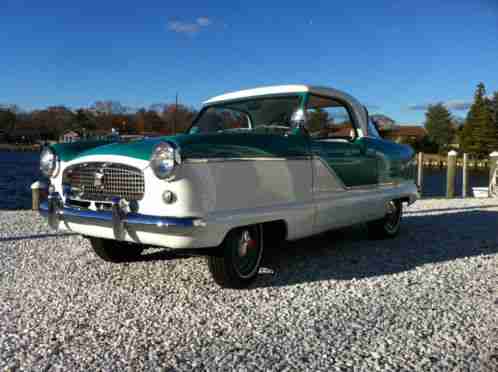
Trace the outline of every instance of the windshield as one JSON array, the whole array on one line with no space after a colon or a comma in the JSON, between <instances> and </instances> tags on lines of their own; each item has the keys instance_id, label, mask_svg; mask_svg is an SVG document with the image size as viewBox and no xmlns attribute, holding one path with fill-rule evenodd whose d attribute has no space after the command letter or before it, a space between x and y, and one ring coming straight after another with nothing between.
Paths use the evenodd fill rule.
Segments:
<instances>
[{"instance_id":1,"label":"windshield","mask_svg":"<svg viewBox=\"0 0 498 372\"><path fill-rule=\"evenodd\" d=\"M232 102L223 103L205 108L196 119L189 131L190 134L199 133L207 133L233 131L264 131L287 132L291 127L291 118L294 113L299 108L300 102L300 96L281 96L283 97L256 98Z\"/></svg>"}]
</instances>

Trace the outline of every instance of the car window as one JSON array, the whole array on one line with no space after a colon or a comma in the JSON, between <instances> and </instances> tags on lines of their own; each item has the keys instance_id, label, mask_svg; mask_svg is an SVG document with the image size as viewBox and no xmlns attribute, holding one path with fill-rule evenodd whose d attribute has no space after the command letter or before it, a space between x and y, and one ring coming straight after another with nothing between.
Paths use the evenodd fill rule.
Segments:
<instances>
[{"instance_id":1,"label":"car window","mask_svg":"<svg viewBox=\"0 0 498 372\"><path fill-rule=\"evenodd\" d=\"M327 98L311 95L308 101L307 107L308 121L308 129L311 136L317 138L324 138L350 140L356 139L357 134L348 110L343 104L334 100Z\"/></svg>"},{"instance_id":2,"label":"car window","mask_svg":"<svg viewBox=\"0 0 498 372\"><path fill-rule=\"evenodd\" d=\"M291 120L293 115L299 107L301 98L300 96L282 96L278 97L272 96L273 97L254 98L250 98L234 102L225 102L208 108L202 111L189 131L189 133L206 133L224 131L230 131L249 130L267 133L287 133L291 128Z\"/></svg>"},{"instance_id":3,"label":"car window","mask_svg":"<svg viewBox=\"0 0 498 372\"><path fill-rule=\"evenodd\" d=\"M203 114L196 123L196 133L206 133L231 130L249 129L251 126L249 116L243 112L225 108L223 107L209 107Z\"/></svg>"}]
</instances>

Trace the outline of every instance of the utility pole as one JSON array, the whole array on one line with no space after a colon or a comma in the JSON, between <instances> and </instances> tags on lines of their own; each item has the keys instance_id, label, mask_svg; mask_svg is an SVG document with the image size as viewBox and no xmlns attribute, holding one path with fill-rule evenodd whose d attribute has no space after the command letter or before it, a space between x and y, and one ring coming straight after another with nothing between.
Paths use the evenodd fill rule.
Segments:
<instances>
[{"instance_id":1,"label":"utility pole","mask_svg":"<svg viewBox=\"0 0 498 372\"><path fill-rule=\"evenodd\" d=\"M175 108L174 112L173 129L173 134L176 134L176 124L177 118L178 100L178 93L177 91L175 98Z\"/></svg>"}]
</instances>

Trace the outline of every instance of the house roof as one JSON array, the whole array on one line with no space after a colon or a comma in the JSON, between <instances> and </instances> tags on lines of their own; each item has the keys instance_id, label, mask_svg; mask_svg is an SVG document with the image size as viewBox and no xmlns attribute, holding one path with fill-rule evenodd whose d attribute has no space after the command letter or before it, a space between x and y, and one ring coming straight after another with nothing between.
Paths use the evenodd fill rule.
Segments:
<instances>
[{"instance_id":1,"label":"house roof","mask_svg":"<svg viewBox=\"0 0 498 372\"><path fill-rule=\"evenodd\" d=\"M70 130L66 132L62 135L65 136L80 136L80 134L72 130Z\"/></svg>"},{"instance_id":2,"label":"house roof","mask_svg":"<svg viewBox=\"0 0 498 372\"><path fill-rule=\"evenodd\" d=\"M411 136L421 138L425 137L427 135L427 131L424 127L416 125L395 125L391 130L387 131L388 135L391 136Z\"/></svg>"}]
</instances>

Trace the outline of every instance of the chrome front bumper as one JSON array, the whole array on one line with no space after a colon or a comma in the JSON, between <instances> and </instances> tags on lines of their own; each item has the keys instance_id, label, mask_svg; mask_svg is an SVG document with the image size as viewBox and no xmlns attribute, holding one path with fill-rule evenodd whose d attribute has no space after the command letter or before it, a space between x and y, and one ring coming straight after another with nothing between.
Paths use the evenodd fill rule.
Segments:
<instances>
[{"instance_id":1,"label":"chrome front bumper","mask_svg":"<svg viewBox=\"0 0 498 372\"><path fill-rule=\"evenodd\" d=\"M61 222L103 226L112 228L116 239L120 240L124 239L126 232L131 233L138 231L161 233L182 232L197 228L203 227L207 224L200 218L194 217L167 217L146 215L125 211L122 206L121 199L117 198L112 202L112 211L97 211L64 206L62 199L58 193L51 193L48 197L47 201L40 204L40 213L44 216L48 218L48 222L51 228L57 230Z\"/></svg>"}]
</instances>

